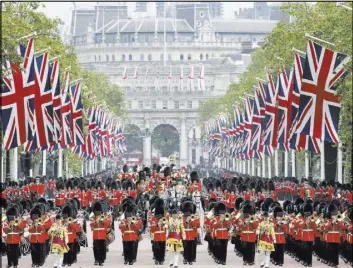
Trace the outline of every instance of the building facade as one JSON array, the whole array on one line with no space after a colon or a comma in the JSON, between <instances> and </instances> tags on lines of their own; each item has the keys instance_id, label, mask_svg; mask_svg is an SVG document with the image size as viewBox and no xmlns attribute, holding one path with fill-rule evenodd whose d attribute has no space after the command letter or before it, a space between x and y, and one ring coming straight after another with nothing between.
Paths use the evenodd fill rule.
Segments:
<instances>
[{"instance_id":1,"label":"building facade","mask_svg":"<svg viewBox=\"0 0 353 268\"><path fill-rule=\"evenodd\" d=\"M200 3L193 5L177 5L176 16L164 18L152 17L120 18L120 13L114 13L109 7L92 10L89 16L78 10L74 11L73 16L71 43L75 46L79 61L83 68L108 74L112 82L117 84L125 93L125 99L129 112L129 122L150 133L159 125L164 124L170 125L177 129L180 139L180 165L199 164L202 154L201 130L198 124L198 111L203 102L210 98L217 97L226 93L230 83L237 83L241 73L245 71L251 58L250 54L244 54L242 50L244 43L255 45L263 41L266 36L276 25L276 21L232 20L211 19L209 5ZM144 164L151 164L151 137L147 135L144 139Z\"/></svg>"}]
</instances>

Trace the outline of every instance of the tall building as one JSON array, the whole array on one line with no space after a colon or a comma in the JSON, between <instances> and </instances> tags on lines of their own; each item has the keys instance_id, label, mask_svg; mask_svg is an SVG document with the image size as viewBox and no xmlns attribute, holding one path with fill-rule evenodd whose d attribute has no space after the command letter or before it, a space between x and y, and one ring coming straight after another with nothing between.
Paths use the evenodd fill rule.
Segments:
<instances>
[{"instance_id":1,"label":"tall building","mask_svg":"<svg viewBox=\"0 0 353 268\"><path fill-rule=\"evenodd\" d=\"M221 2L209 2L208 5L209 5L209 9L211 17L212 18L218 19L223 18L223 3Z\"/></svg>"},{"instance_id":2,"label":"tall building","mask_svg":"<svg viewBox=\"0 0 353 268\"><path fill-rule=\"evenodd\" d=\"M250 8L242 8L234 13L236 19L249 19L264 20L289 21L289 16L281 11L279 6L269 5L265 2L254 2L254 7Z\"/></svg>"},{"instance_id":3,"label":"tall building","mask_svg":"<svg viewBox=\"0 0 353 268\"><path fill-rule=\"evenodd\" d=\"M203 155L202 149L201 130L198 124L199 119L198 108L209 98L225 95L230 83L238 83L240 74L245 71L251 59L250 53L254 50L255 44L261 43L268 34L276 25L277 21L261 20L230 20L212 19L207 3L186 5L177 4L177 18L158 18L154 17L128 18L119 18L106 15L104 20L101 19L102 14L95 9L90 13L78 11L73 18L73 33L71 43L75 48L80 65L84 68L109 75L111 81L119 86L125 94L124 98L129 112L129 120L126 124L134 124L141 130L149 129L150 133L160 125L168 125L174 128L179 133L180 141L180 165L185 166L192 163L196 158L196 164L200 163L201 155L205 161L208 156ZM151 136L143 137L143 155L145 165L151 165ZM200 86L202 80L205 86Z\"/></svg>"}]
</instances>

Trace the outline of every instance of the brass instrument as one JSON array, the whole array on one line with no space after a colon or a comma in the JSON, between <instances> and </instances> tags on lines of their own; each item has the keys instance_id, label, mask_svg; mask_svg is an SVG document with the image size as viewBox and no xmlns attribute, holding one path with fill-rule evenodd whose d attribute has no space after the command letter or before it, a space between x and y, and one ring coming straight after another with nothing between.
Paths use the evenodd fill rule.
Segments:
<instances>
[{"instance_id":1,"label":"brass instrument","mask_svg":"<svg viewBox=\"0 0 353 268\"><path fill-rule=\"evenodd\" d=\"M341 222L346 218L346 212L342 213L344 214L339 213L334 217L332 218L336 221Z\"/></svg>"},{"instance_id":2,"label":"brass instrument","mask_svg":"<svg viewBox=\"0 0 353 268\"><path fill-rule=\"evenodd\" d=\"M310 221L314 221L315 219L314 215L312 215L308 218L309 220Z\"/></svg>"},{"instance_id":3,"label":"brass instrument","mask_svg":"<svg viewBox=\"0 0 353 268\"><path fill-rule=\"evenodd\" d=\"M231 214L229 213L225 213L224 215L224 219L225 221L229 221L231 218Z\"/></svg>"},{"instance_id":4,"label":"brass instrument","mask_svg":"<svg viewBox=\"0 0 353 268\"><path fill-rule=\"evenodd\" d=\"M324 215L322 214L320 214L320 215L316 221L315 222L316 225L319 225L322 220Z\"/></svg>"},{"instance_id":5,"label":"brass instrument","mask_svg":"<svg viewBox=\"0 0 353 268\"><path fill-rule=\"evenodd\" d=\"M235 217L236 221L237 220L243 217L243 213L242 208L237 215Z\"/></svg>"},{"instance_id":6,"label":"brass instrument","mask_svg":"<svg viewBox=\"0 0 353 268\"><path fill-rule=\"evenodd\" d=\"M288 221L288 217L286 216L282 216L281 221Z\"/></svg>"},{"instance_id":7,"label":"brass instrument","mask_svg":"<svg viewBox=\"0 0 353 268\"><path fill-rule=\"evenodd\" d=\"M162 225L166 225L168 222L166 218L164 217L162 217L158 222L158 224Z\"/></svg>"},{"instance_id":8,"label":"brass instrument","mask_svg":"<svg viewBox=\"0 0 353 268\"><path fill-rule=\"evenodd\" d=\"M249 217L249 223L253 223L255 221L255 217L253 215Z\"/></svg>"}]
</instances>

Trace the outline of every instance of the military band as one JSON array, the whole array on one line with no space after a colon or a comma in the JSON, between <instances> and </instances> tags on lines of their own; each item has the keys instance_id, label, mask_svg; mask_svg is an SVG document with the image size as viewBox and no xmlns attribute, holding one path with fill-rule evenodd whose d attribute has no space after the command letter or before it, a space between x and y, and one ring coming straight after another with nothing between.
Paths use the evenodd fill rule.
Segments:
<instances>
[{"instance_id":1,"label":"military band","mask_svg":"<svg viewBox=\"0 0 353 268\"><path fill-rule=\"evenodd\" d=\"M299 182L292 178L278 179L251 178L235 173L233 177L225 174L218 179L214 176L200 180L198 172L194 171L187 175L185 169L178 169L172 166L163 168L154 166L151 171L148 167L142 170L131 172L124 166L124 172L110 171L85 178L51 179L46 181L42 178L28 178L19 184L14 182L1 185L2 208L7 212L2 217L2 253L7 255L7 267L18 267L21 255L31 253L32 267L42 267L50 253L54 258L54 267L70 266L80 262L79 255L81 247L87 247L87 224L92 232L94 265L103 266L109 255L109 248L115 239L116 232L120 233L123 246L124 265L133 265L137 260L139 244L143 236L151 241L151 251L155 265L163 265L169 255L169 265L176 267L180 265L179 258L183 258L183 265L193 265L197 260L198 246L202 240L206 241L209 254L217 264L226 265L228 243L234 246L234 253L244 265L251 266L258 262L261 267L268 268L272 265L285 266L285 255L290 256L301 265L308 267L313 266L313 257L330 267L338 267L341 261L352 264L353 227L352 190L350 183L345 185L329 182L315 183L306 179Z\"/></svg>"}]
</instances>

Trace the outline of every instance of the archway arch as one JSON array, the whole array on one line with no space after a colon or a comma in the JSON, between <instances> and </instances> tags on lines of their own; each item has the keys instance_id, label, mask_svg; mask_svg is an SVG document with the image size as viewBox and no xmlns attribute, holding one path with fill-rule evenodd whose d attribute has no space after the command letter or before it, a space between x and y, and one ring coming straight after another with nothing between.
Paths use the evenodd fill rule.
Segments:
<instances>
[{"instance_id":1,"label":"archway arch","mask_svg":"<svg viewBox=\"0 0 353 268\"><path fill-rule=\"evenodd\" d=\"M151 133L152 151L152 159L158 155L161 160L171 155L175 155L178 160L180 149L180 136L179 132L176 127L170 124L160 124L155 127Z\"/></svg>"}]
</instances>

